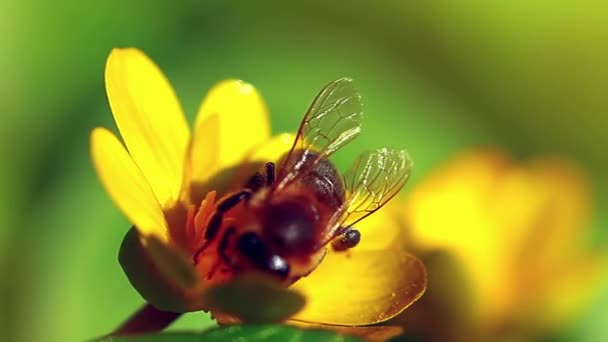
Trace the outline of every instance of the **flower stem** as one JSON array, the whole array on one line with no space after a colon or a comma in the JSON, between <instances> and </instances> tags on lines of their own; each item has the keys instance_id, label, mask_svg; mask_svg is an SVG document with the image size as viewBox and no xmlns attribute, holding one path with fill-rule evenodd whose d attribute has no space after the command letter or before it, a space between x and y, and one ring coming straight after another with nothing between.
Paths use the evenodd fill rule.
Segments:
<instances>
[{"instance_id":1,"label":"flower stem","mask_svg":"<svg viewBox=\"0 0 608 342\"><path fill-rule=\"evenodd\" d=\"M182 314L180 313L162 311L149 304L145 304L125 322L113 332L109 335L118 336L142 334L157 332L162 330L168 326L178 318Z\"/></svg>"}]
</instances>

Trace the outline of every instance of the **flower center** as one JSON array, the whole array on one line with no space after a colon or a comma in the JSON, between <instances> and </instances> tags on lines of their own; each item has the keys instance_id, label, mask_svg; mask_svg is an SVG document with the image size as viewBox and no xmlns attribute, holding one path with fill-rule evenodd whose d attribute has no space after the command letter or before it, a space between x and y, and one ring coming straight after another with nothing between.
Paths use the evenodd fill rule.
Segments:
<instances>
[{"instance_id":1,"label":"flower center","mask_svg":"<svg viewBox=\"0 0 608 342\"><path fill-rule=\"evenodd\" d=\"M218 209L217 195L215 191L210 191L201 202L200 207L191 206L188 210L186 225L186 229L187 243L185 247L205 285L215 285L231 279L234 274L226 256L221 251L227 249L222 245L227 243L228 239L236 233L234 227L224 228L231 225L234 221L234 215L224 215L221 225L222 235L223 238L207 239L206 234L211 222L214 218L214 214Z\"/></svg>"}]
</instances>

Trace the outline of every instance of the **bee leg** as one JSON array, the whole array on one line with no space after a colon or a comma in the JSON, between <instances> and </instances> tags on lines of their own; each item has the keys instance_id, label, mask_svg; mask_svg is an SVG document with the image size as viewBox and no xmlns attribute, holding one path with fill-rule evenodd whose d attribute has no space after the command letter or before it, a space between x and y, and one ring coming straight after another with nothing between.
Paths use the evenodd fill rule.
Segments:
<instances>
[{"instance_id":1,"label":"bee leg","mask_svg":"<svg viewBox=\"0 0 608 342\"><path fill-rule=\"evenodd\" d=\"M204 244L200 247L194 255L193 258L194 263L197 264L200 255L213 240L219 231L221 227L223 219L223 215L241 202L248 200L251 196L251 191L247 190L243 190L225 198L219 203L206 228L204 236L205 240Z\"/></svg>"},{"instance_id":2,"label":"bee leg","mask_svg":"<svg viewBox=\"0 0 608 342\"><path fill-rule=\"evenodd\" d=\"M265 186L271 186L275 181L275 165L272 161L265 164L265 176L258 172L257 172L245 183L244 187L251 190L254 193L258 191Z\"/></svg>"},{"instance_id":3,"label":"bee leg","mask_svg":"<svg viewBox=\"0 0 608 342\"><path fill-rule=\"evenodd\" d=\"M273 162L269 162L265 164L266 178L266 185L269 186L275 183L275 165Z\"/></svg>"},{"instance_id":4,"label":"bee leg","mask_svg":"<svg viewBox=\"0 0 608 342\"><path fill-rule=\"evenodd\" d=\"M226 253L226 250L228 246L231 237L236 233L236 229L234 226L230 226L226 231L222 237L218 246L217 250L219 255L224 262L229 265L232 266L231 260L230 259Z\"/></svg>"},{"instance_id":5,"label":"bee leg","mask_svg":"<svg viewBox=\"0 0 608 342\"><path fill-rule=\"evenodd\" d=\"M229 226L226 230L221 239L218 245L217 250L218 254L222 261L227 264L231 269L233 265L229 257L226 253L227 248L231 237L236 233L236 228L233 226ZM221 263L218 259L213 265L211 269L207 275L207 279L210 280L218 270L221 264Z\"/></svg>"},{"instance_id":6,"label":"bee leg","mask_svg":"<svg viewBox=\"0 0 608 342\"><path fill-rule=\"evenodd\" d=\"M332 241L332 247L337 251L343 251L354 247L360 242L361 236L359 231L352 227L344 228L344 231L337 238Z\"/></svg>"}]
</instances>

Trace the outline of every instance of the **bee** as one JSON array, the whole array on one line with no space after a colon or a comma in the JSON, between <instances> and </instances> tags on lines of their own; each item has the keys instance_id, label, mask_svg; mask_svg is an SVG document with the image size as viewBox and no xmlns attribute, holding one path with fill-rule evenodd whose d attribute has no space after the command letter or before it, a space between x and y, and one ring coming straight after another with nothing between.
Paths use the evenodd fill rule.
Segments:
<instances>
[{"instance_id":1,"label":"bee","mask_svg":"<svg viewBox=\"0 0 608 342\"><path fill-rule=\"evenodd\" d=\"M201 255L211 248L218 257L207 277L211 278L218 266L234 274L254 269L272 275L289 285L307 275L321 262L329 247L339 252L355 248L363 236L356 228L356 224L383 206L403 188L411 173L412 163L406 151L385 148L363 153L357 158L347 172L341 175L329 158L335 152L356 138L361 131L362 111L361 97L350 78L342 78L328 84L317 95L304 116L291 149L277 163L267 162L262 171L252 175L240 191L228 194L218 201L204 231L204 243L193 256L196 265Z\"/></svg>"}]
</instances>

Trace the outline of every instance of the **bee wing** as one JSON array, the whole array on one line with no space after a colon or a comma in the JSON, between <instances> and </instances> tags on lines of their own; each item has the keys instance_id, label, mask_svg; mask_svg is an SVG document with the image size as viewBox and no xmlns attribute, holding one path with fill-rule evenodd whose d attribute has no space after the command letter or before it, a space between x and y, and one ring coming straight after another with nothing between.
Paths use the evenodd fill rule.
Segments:
<instances>
[{"instance_id":1,"label":"bee wing","mask_svg":"<svg viewBox=\"0 0 608 342\"><path fill-rule=\"evenodd\" d=\"M330 240L341 233L346 228L352 226L382 207L402 189L411 175L413 164L409 156L405 150L396 150L384 148L379 150L365 152L358 157L351 167L344 175L344 181L346 193L345 202L332 218L330 222L331 229L327 232L326 241Z\"/></svg>"},{"instance_id":2,"label":"bee wing","mask_svg":"<svg viewBox=\"0 0 608 342\"><path fill-rule=\"evenodd\" d=\"M277 181L275 185L275 189L283 188L290 183L316 166L318 162L329 157L333 153L351 141L359 134L362 116L362 107L360 95L353 85L352 79L347 78L341 78L326 85L315 98L305 115L302 121L292 148L283 161L277 174Z\"/></svg>"}]
</instances>

